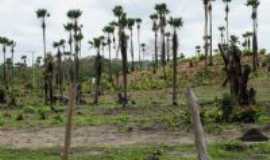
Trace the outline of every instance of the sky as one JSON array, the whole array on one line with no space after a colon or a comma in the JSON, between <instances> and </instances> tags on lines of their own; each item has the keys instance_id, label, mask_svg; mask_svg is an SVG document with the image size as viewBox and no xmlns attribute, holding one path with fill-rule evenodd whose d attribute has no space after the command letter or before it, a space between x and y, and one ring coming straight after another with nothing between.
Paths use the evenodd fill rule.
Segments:
<instances>
[{"instance_id":1,"label":"sky","mask_svg":"<svg viewBox=\"0 0 270 160\"><path fill-rule=\"evenodd\" d=\"M194 54L195 46L203 44L204 14L203 5L201 0L0 0L0 17L2 22L0 26L0 36L4 36L16 41L17 45L15 51L16 61L19 61L22 55L27 55L29 63L33 52L35 57L43 55L42 50L42 32L40 22L36 17L35 11L40 8L46 8L51 15L47 21L47 50L56 53L52 46L52 42L64 38L68 38L68 34L64 31L63 24L70 22L66 15L67 11L71 9L79 9L83 11L83 14L79 21L83 24L83 33L85 38L82 43L82 57L89 56L96 54L90 48L87 42L92 39L103 34L102 28L115 18L111 12L115 5L122 5L128 16L133 18L140 17L143 19L142 28L142 42L146 43L148 47L146 52L151 52L153 44L153 32L151 31L152 23L148 16L153 13L155 4L163 2L167 3L170 12L170 16L179 17L183 17L184 25L179 32L180 47L179 50L189 56ZM246 0L235 0L230 5L231 9L230 16L230 33L240 36L245 32L252 30L251 9L245 6ZM258 10L259 30L258 34L259 42L259 47L270 50L270 45L268 45L270 38L270 15L268 11L270 10L270 0L260 0L261 4ZM224 3L220 0L216 0L213 4L213 23L214 27L213 36L215 49L219 38L219 34L218 27L225 24L224 19ZM137 44L135 43L136 54L137 52Z\"/></svg>"}]
</instances>

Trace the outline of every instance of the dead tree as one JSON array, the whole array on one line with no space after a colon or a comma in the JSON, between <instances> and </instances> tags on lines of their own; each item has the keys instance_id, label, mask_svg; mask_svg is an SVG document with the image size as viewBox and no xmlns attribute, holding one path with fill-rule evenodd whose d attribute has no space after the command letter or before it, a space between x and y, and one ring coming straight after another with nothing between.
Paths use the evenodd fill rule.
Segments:
<instances>
[{"instance_id":1,"label":"dead tree","mask_svg":"<svg viewBox=\"0 0 270 160\"><path fill-rule=\"evenodd\" d=\"M192 117L192 124L195 138L195 142L198 155L198 160L209 160L208 155L207 148L207 144L203 128L200 117L200 110L199 112L200 107L198 104L197 99L195 95L191 89L189 88L187 91L186 96L187 94L188 103L191 111Z\"/></svg>"},{"instance_id":2,"label":"dead tree","mask_svg":"<svg viewBox=\"0 0 270 160\"><path fill-rule=\"evenodd\" d=\"M252 103L255 103L255 97L256 91L252 88L249 89L248 86L249 77L251 72L251 67L248 65L243 65L241 61L241 57L242 53L238 46L237 45L237 38L233 36L231 38L231 44L228 46L223 45L219 44L219 49L223 58L223 59L225 66L225 70L227 77L222 86L226 86L227 82L228 84L229 82L231 95L235 98L240 105L248 105Z\"/></svg>"},{"instance_id":3,"label":"dead tree","mask_svg":"<svg viewBox=\"0 0 270 160\"><path fill-rule=\"evenodd\" d=\"M67 120L65 134L65 139L64 146L62 154L62 160L68 160L68 158L71 142L71 136L72 122L72 118L74 111L76 99L76 96L77 86L73 83L70 88L69 93L69 102L67 114Z\"/></svg>"}]
</instances>

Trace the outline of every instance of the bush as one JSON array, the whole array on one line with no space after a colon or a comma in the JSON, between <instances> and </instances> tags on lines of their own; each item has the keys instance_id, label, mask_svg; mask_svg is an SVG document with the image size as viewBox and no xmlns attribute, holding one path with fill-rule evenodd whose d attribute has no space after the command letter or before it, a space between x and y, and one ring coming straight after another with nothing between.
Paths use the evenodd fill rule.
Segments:
<instances>
[{"instance_id":1,"label":"bush","mask_svg":"<svg viewBox=\"0 0 270 160\"><path fill-rule=\"evenodd\" d=\"M40 120L46 120L48 117L48 113L50 112L50 108L47 107L43 107L39 109L38 108L38 112Z\"/></svg>"},{"instance_id":2,"label":"bush","mask_svg":"<svg viewBox=\"0 0 270 160\"><path fill-rule=\"evenodd\" d=\"M36 111L34 107L32 106L26 106L23 108L23 112L26 113L35 113Z\"/></svg>"},{"instance_id":3,"label":"bush","mask_svg":"<svg viewBox=\"0 0 270 160\"><path fill-rule=\"evenodd\" d=\"M0 127L4 125L5 121L4 123L4 118L2 114L0 114Z\"/></svg>"},{"instance_id":4,"label":"bush","mask_svg":"<svg viewBox=\"0 0 270 160\"><path fill-rule=\"evenodd\" d=\"M233 112L233 107L235 104L233 97L228 93L225 93L222 98L221 102L222 118L223 121L228 122L231 120L231 116Z\"/></svg>"}]
</instances>

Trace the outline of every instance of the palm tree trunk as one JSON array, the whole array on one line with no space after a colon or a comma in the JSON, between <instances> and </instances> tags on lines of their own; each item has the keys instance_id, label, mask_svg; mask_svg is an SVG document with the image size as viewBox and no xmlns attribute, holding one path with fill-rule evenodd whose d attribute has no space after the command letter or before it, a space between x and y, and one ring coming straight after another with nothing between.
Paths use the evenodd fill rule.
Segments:
<instances>
[{"instance_id":1,"label":"palm tree trunk","mask_svg":"<svg viewBox=\"0 0 270 160\"><path fill-rule=\"evenodd\" d=\"M127 66L128 68L127 63L127 43L126 36L124 32L125 31L121 31L120 38L121 44L120 42L121 46L122 61L122 65L123 79L124 86L123 89L123 95L124 93L123 98L124 98L122 104L123 102L123 107L126 107L128 101L127 94L127 73L128 71Z\"/></svg>"},{"instance_id":2,"label":"palm tree trunk","mask_svg":"<svg viewBox=\"0 0 270 160\"><path fill-rule=\"evenodd\" d=\"M228 44L230 40L229 33L229 2L226 2L226 15L225 19L226 23L226 34L227 44Z\"/></svg>"},{"instance_id":3,"label":"palm tree trunk","mask_svg":"<svg viewBox=\"0 0 270 160\"><path fill-rule=\"evenodd\" d=\"M204 43L205 55L205 67L207 67L208 63L208 11L207 4L204 5L205 9L205 26L204 30L205 28L204 35L204 39L205 45Z\"/></svg>"},{"instance_id":4,"label":"palm tree trunk","mask_svg":"<svg viewBox=\"0 0 270 160\"><path fill-rule=\"evenodd\" d=\"M169 62L170 58L170 39L171 38L167 37L167 64Z\"/></svg>"},{"instance_id":5,"label":"palm tree trunk","mask_svg":"<svg viewBox=\"0 0 270 160\"><path fill-rule=\"evenodd\" d=\"M178 39L176 30L175 29L173 36L173 92L172 99L173 105L177 105L177 57L178 43Z\"/></svg>"},{"instance_id":6,"label":"palm tree trunk","mask_svg":"<svg viewBox=\"0 0 270 160\"><path fill-rule=\"evenodd\" d=\"M255 72L257 70L258 62L258 46L257 39L258 41L257 36L257 25L256 18L254 18L253 21L253 71ZM256 9L255 8L253 12L257 13L256 12Z\"/></svg>"},{"instance_id":7,"label":"palm tree trunk","mask_svg":"<svg viewBox=\"0 0 270 160\"><path fill-rule=\"evenodd\" d=\"M158 34L156 30L155 33L155 59L154 68L154 72L155 74L158 69L158 43L157 45L158 41Z\"/></svg>"},{"instance_id":8,"label":"palm tree trunk","mask_svg":"<svg viewBox=\"0 0 270 160\"><path fill-rule=\"evenodd\" d=\"M102 57L100 55L100 51L98 48L97 53L98 51L95 64L96 70L96 78L95 91L94 104L98 104L99 100L100 89L100 85L102 70L102 61L101 63Z\"/></svg>"},{"instance_id":9,"label":"palm tree trunk","mask_svg":"<svg viewBox=\"0 0 270 160\"><path fill-rule=\"evenodd\" d=\"M165 61L166 53L165 38L164 28L162 28L161 31L161 39L162 37L161 41L162 45L161 43L162 46L161 51L161 58L163 71L163 75L164 77L162 78L166 79L166 67L165 69L166 65L166 59Z\"/></svg>"},{"instance_id":10,"label":"palm tree trunk","mask_svg":"<svg viewBox=\"0 0 270 160\"><path fill-rule=\"evenodd\" d=\"M210 24L210 50L209 65L212 66L213 64L213 54L212 56L213 52L213 30L212 15L212 8L209 13L209 16L210 20L209 18Z\"/></svg>"},{"instance_id":11,"label":"palm tree trunk","mask_svg":"<svg viewBox=\"0 0 270 160\"><path fill-rule=\"evenodd\" d=\"M140 28L137 29L137 34L138 46L139 60L139 64L141 70L142 68L141 55L141 49L140 36Z\"/></svg>"},{"instance_id":12,"label":"palm tree trunk","mask_svg":"<svg viewBox=\"0 0 270 160\"><path fill-rule=\"evenodd\" d=\"M7 87L6 84L7 80L6 69L6 49L4 45L3 50L3 78L5 86Z\"/></svg>"},{"instance_id":13,"label":"palm tree trunk","mask_svg":"<svg viewBox=\"0 0 270 160\"><path fill-rule=\"evenodd\" d=\"M111 38L109 34L108 35L108 39L109 37L108 42L109 56L109 80L112 84L113 81L112 70L112 64L111 49Z\"/></svg>"},{"instance_id":14,"label":"palm tree trunk","mask_svg":"<svg viewBox=\"0 0 270 160\"><path fill-rule=\"evenodd\" d=\"M44 59L44 65L46 69L47 66L47 59L46 44L46 28L45 19L44 17L42 21L43 37L43 43ZM44 98L46 105L47 103L49 98L48 91L48 82L49 84L47 77L48 76L44 76L44 91L45 97L44 95L45 100Z\"/></svg>"},{"instance_id":15,"label":"palm tree trunk","mask_svg":"<svg viewBox=\"0 0 270 160\"><path fill-rule=\"evenodd\" d=\"M134 58L134 54L133 39L133 31L134 30L130 29L130 48L132 61L131 64L131 70L134 71L135 69Z\"/></svg>"}]
</instances>

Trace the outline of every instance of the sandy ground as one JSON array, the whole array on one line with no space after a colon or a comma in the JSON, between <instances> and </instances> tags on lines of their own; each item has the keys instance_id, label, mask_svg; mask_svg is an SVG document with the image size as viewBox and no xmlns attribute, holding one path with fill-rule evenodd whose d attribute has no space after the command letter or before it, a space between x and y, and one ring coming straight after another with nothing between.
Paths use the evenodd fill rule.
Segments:
<instances>
[{"instance_id":1,"label":"sandy ground","mask_svg":"<svg viewBox=\"0 0 270 160\"><path fill-rule=\"evenodd\" d=\"M156 144L193 144L194 142L193 136L191 133L187 133L162 131L139 131L135 130L131 132L120 132L117 127L109 126L99 126L97 127L88 127L74 128L72 136L72 147L74 147L109 146L133 145ZM0 146L4 146L10 148L26 148L33 149L54 147L58 147L62 146L64 137L64 127L58 128L34 129L10 129L0 130ZM240 133L233 131L227 131L217 136L209 135L207 136L209 141L215 141L219 139L234 139L240 136Z\"/></svg>"}]
</instances>

